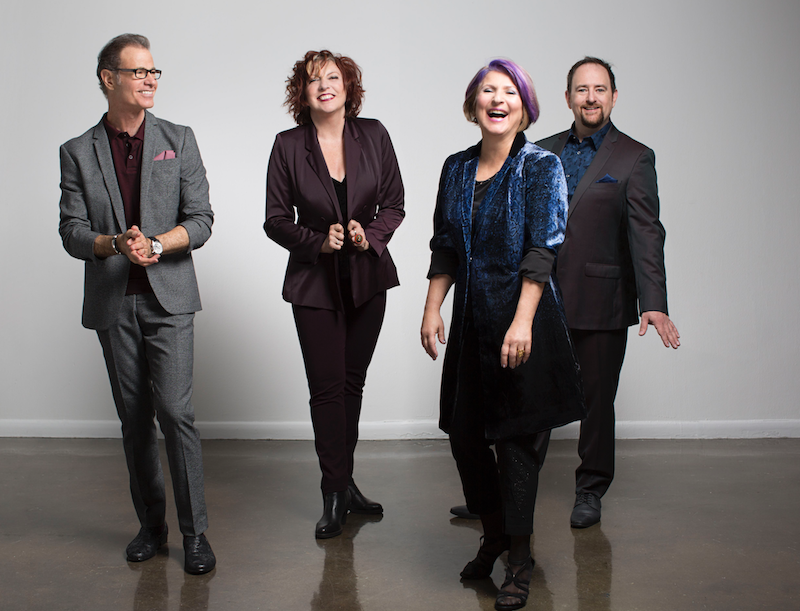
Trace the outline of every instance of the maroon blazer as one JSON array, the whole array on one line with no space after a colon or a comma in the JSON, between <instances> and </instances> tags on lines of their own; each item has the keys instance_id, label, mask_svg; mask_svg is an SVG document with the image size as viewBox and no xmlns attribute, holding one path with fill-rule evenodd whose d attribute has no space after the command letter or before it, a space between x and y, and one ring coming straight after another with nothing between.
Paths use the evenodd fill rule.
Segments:
<instances>
[{"instance_id":1,"label":"maroon blazer","mask_svg":"<svg viewBox=\"0 0 800 611\"><path fill-rule=\"evenodd\" d=\"M366 253L347 248L354 305L358 307L379 292L398 285L397 271L386 246L404 217L404 189L392 143L384 126L375 119L358 119L346 120L344 135L347 181L347 218L343 218L334 187L318 142L314 124L300 126L277 135L268 166L265 230L268 236L290 252L283 290L284 299L294 304L325 309L342 309L337 255L320 253L331 225L338 222L345 226L353 218L363 226L370 248Z\"/></svg>"},{"instance_id":2,"label":"maroon blazer","mask_svg":"<svg viewBox=\"0 0 800 611\"><path fill-rule=\"evenodd\" d=\"M646 311L667 312L666 278L663 254L665 231L659 220L659 204L655 166L655 156L652 150L620 132L612 125L595 157L577 187L569 206L565 239L558 252L556 268L569 328L584 330L607 330L622 329L638 323L638 313ZM563 132L538 142L539 146L560 155L564 148L569 132Z\"/></svg>"}]
</instances>

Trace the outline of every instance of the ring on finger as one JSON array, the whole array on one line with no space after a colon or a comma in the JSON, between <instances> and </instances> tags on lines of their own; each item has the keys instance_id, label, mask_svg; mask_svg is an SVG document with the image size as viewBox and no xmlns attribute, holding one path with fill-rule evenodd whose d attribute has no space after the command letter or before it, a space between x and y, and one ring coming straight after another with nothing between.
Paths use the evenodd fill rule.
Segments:
<instances>
[{"instance_id":1,"label":"ring on finger","mask_svg":"<svg viewBox=\"0 0 800 611\"><path fill-rule=\"evenodd\" d=\"M520 359L524 357L525 351L524 349L518 349L517 352L517 358Z\"/></svg>"}]
</instances>

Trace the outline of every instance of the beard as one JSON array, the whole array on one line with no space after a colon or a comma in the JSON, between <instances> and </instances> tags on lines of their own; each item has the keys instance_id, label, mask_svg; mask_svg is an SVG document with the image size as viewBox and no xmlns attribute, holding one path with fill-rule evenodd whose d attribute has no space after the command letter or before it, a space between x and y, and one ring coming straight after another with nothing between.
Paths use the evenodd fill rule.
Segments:
<instances>
[{"instance_id":1,"label":"beard","mask_svg":"<svg viewBox=\"0 0 800 611\"><path fill-rule=\"evenodd\" d=\"M605 121L606 121L607 117L603 111L602 107L597 107L600 112L595 115L594 118L587 118L581 111L581 122L584 127L591 128L596 128L602 126Z\"/></svg>"}]
</instances>

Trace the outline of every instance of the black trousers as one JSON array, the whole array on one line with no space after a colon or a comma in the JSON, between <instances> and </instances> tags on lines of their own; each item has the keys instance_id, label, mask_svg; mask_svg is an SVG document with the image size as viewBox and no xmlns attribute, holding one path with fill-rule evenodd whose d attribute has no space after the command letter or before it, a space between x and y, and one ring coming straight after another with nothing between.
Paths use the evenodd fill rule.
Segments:
<instances>
[{"instance_id":1,"label":"black trousers","mask_svg":"<svg viewBox=\"0 0 800 611\"><path fill-rule=\"evenodd\" d=\"M353 472L353 457L358 438L358 424L361 410L362 394L368 367L375 349L385 312L386 291L379 293L358 308L353 305L349 286L343 286L344 312L294 305L293 311L304 360L310 393L311 416L315 434L315 445L322 473L322 494L345 491Z\"/></svg>"},{"instance_id":2,"label":"black trousers","mask_svg":"<svg viewBox=\"0 0 800 611\"><path fill-rule=\"evenodd\" d=\"M571 330L581 371L587 408L587 418L581 422L578 450L582 462L576 471L576 493L590 492L602 498L614 478L615 454L615 415L614 404L626 348L628 329L609 331Z\"/></svg>"},{"instance_id":3,"label":"black trousers","mask_svg":"<svg viewBox=\"0 0 800 611\"><path fill-rule=\"evenodd\" d=\"M458 394L455 411L449 434L452 453L455 458L468 508L472 513L487 514L503 509L504 533L511 535L530 535L533 531L533 517L538 484L538 474L544 460L549 439L549 434L529 435L494 441L485 438L485 409L482 390L477 335L471 322L467 319L460 364ZM496 457L491 448L495 444Z\"/></svg>"}]
</instances>

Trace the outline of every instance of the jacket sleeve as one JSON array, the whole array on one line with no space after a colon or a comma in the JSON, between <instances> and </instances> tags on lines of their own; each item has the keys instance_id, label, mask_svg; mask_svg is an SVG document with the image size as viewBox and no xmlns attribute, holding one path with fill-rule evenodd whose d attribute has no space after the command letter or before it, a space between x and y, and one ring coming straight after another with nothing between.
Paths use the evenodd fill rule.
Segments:
<instances>
[{"instance_id":1,"label":"jacket sleeve","mask_svg":"<svg viewBox=\"0 0 800 611\"><path fill-rule=\"evenodd\" d=\"M383 253L394 232L401 223L404 217L404 189L396 156L389 134L383 125L378 122L381 157L381 187L378 197L377 206L378 210L374 220L365 229L365 234L371 249L379 256Z\"/></svg>"},{"instance_id":2,"label":"jacket sleeve","mask_svg":"<svg viewBox=\"0 0 800 611\"><path fill-rule=\"evenodd\" d=\"M62 145L60 149L61 179L60 219L59 230L65 250L72 256L79 259L96 263L101 260L94 255L94 241L100 233L92 229L85 198L85 193L80 172L76 161L68 150L66 145Z\"/></svg>"},{"instance_id":3,"label":"jacket sleeve","mask_svg":"<svg viewBox=\"0 0 800 611\"><path fill-rule=\"evenodd\" d=\"M626 195L627 203L627 230L634 270L640 313L646 311L659 311L667 313L666 279L664 260L665 231L659 219L659 203L654 152L650 149L645 149L635 162L627 187Z\"/></svg>"},{"instance_id":4,"label":"jacket sleeve","mask_svg":"<svg viewBox=\"0 0 800 611\"><path fill-rule=\"evenodd\" d=\"M191 128L186 127L184 138L180 180L180 201L179 224L185 228L189 237L189 251L199 248L210 238L213 221L213 215L209 198L209 185L206 177L206 173L195 137Z\"/></svg>"},{"instance_id":5,"label":"jacket sleeve","mask_svg":"<svg viewBox=\"0 0 800 611\"><path fill-rule=\"evenodd\" d=\"M526 250L533 248L543 248L555 250L564 242L567 214L567 189L562 166L559 157L553 154L546 154L534 162L528 173L526 183L526 213L525 244Z\"/></svg>"},{"instance_id":6,"label":"jacket sleeve","mask_svg":"<svg viewBox=\"0 0 800 611\"><path fill-rule=\"evenodd\" d=\"M281 136L277 134L268 165L266 197L266 220L263 226L268 237L289 251L298 263L315 264L327 233L298 225L295 221L295 205L292 187L292 178Z\"/></svg>"},{"instance_id":7,"label":"jacket sleeve","mask_svg":"<svg viewBox=\"0 0 800 611\"><path fill-rule=\"evenodd\" d=\"M428 279L437 274L443 273L455 278L459 264L458 255L452 233L452 225L445 222L444 209L446 198L446 177L450 171L451 157L445 163L442 169L439 183L433 220L434 235L430 241L431 257L431 264L427 275Z\"/></svg>"}]
</instances>

